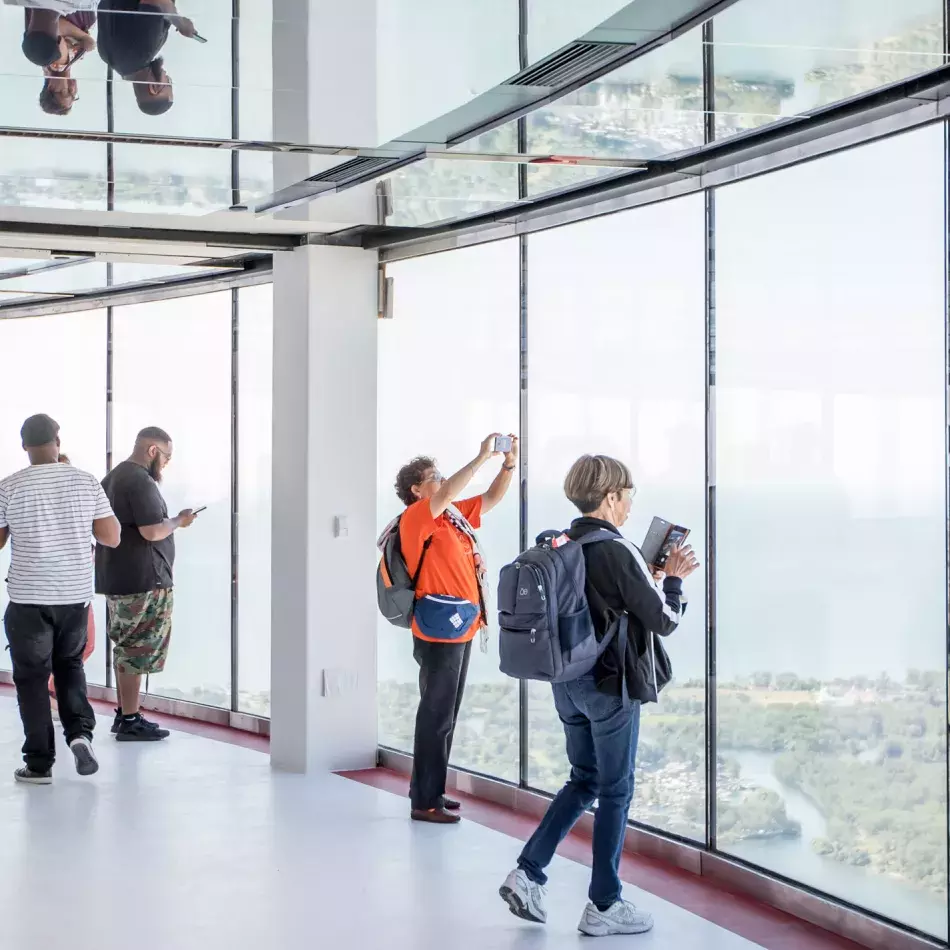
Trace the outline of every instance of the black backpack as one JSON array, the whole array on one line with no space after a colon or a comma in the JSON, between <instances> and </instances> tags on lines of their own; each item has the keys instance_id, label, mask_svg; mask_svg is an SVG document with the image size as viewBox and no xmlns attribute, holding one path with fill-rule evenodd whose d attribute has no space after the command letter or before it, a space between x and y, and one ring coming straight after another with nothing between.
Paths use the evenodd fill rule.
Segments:
<instances>
[{"instance_id":1,"label":"black backpack","mask_svg":"<svg viewBox=\"0 0 950 950\"><path fill-rule=\"evenodd\" d=\"M501 671L514 678L558 683L574 680L589 672L617 636L622 657L626 651L628 619L624 613L601 640L597 638L586 595L586 570L583 547L593 543L612 543L620 538L601 528L573 542L566 534L550 531L539 536L535 545L501 570L498 595Z\"/></svg>"}]
</instances>

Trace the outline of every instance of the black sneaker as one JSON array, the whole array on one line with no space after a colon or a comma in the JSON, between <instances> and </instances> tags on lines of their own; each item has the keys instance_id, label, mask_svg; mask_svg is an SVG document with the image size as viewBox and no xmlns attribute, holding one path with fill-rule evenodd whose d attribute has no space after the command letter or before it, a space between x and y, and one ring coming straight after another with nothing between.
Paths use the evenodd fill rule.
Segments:
<instances>
[{"instance_id":1,"label":"black sneaker","mask_svg":"<svg viewBox=\"0 0 950 950\"><path fill-rule=\"evenodd\" d=\"M117 734L124 719L124 715L121 708L116 708L114 719L111 729L111 734ZM157 724L145 719L140 713L136 714L147 724L156 728L159 728Z\"/></svg>"},{"instance_id":2,"label":"black sneaker","mask_svg":"<svg viewBox=\"0 0 950 950\"><path fill-rule=\"evenodd\" d=\"M145 719L138 713L135 718L131 720L123 718L119 724L115 737L117 741L130 742L134 741L138 742L157 741L167 738L170 734L168 730L161 728L158 724Z\"/></svg>"},{"instance_id":3,"label":"black sneaker","mask_svg":"<svg viewBox=\"0 0 950 950\"><path fill-rule=\"evenodd\" d=\"M37 785L48 785L52 783L52 773L50 769L44 772L37 772L25 767L15 770L14 777L16 782L21 783Z\"/></svg>"}]
</instances>

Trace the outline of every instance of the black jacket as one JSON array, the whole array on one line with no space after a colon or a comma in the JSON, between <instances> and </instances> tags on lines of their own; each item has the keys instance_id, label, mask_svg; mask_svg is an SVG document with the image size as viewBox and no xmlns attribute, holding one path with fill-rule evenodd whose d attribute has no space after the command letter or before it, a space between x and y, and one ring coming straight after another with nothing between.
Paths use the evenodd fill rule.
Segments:
<instances>
[{"instance_id":1,"label":"black jacket","mask_svg":"<svg viewBox=\"0 0 950 950\"><path fill-rule=\"evenodd\" d=\"M587 597L598 638L602 638L617 618L626 612L629 619L627 651L622 668L618 637L605 651L593 671L599 690L615 695L622 695L620 672L624 667L630 699L655 703L659 692L673 676L669 660L656 634L666 636L676 628L686 607L681 578L668 577L664 579L662 596L631 550L624 543L605 541L584 546L584 553L587 575ZM593 531L605 528L620 538L619 530L609 523L595 518L583 517L574 521L567 533L571 539L576 540Z\"/></svg>"}]
</instances>

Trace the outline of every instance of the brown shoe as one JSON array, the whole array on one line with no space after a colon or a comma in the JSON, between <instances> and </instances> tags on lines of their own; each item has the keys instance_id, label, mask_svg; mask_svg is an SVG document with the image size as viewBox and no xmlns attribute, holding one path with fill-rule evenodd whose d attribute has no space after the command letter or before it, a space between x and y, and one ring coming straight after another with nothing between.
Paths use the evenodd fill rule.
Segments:
<instances>
[{"instance_id":1,"label":"brown shoe","mask_svg":"<svg viewBox=\"0 0 950 950\"><path fill-rule=\"evenodd\" d=\"M454 824L460 822L460 816L451 813L440 807L440 808L426 810L422 809L411 809L411 819L414 821L426 822L438 824Z\"/></svg>"},{"instance_id":2,"label":"brown shoe","mask_svg":"<svg viewBox=\"0 0 950 950\"><path fill-rule=\"evenodd\" d=\"M455 800L443 796L441 804L441 807L449 811L459 811L461 808L461 803Z\"/></svg>"}]
</instances>

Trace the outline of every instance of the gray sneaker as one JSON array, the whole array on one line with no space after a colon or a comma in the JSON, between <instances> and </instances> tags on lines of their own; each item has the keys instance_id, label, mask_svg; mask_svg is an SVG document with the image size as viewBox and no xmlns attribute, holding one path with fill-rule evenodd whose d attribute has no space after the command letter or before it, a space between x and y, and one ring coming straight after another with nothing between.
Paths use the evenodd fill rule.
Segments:
<instances>
[{"instance_id":1,"label":"gray sneaker","mask_svg":"<svg viewBox=\"0 0 950 950\"><path fill-rule=\"evenodd\" d=\"M645 933L653 928L653 917L648 913L640 911L630 902L618 900L607 911L600 911L594 903L588 903L578 926L580 932L589 936L626 935Z\"/></svg>"},{"instance_id":2,"label":"gray sneaker","mask_svg":"<svg viewBox=\"0 0 950 950\"><path fill-rule=\"evenodd\" d=\"M100 767L93 751L91 742L87 737L81 736L72 740L69 744L70 749L74 757L77 774L84 776L88 776L96 773Z\"/></svg>"},{"instance_id":3,"label":"gray sneaker","mask_svg":"<svg viewBox=\"0 0 950 950\"><path fill-rule=\"evenodd\" d=\"M546 892L545 888L531 880L522 869L516 869L511 872L499 890L500 895L508 905L511 912L516 916L522 919L538 923L546 923L547 913L544 905Z\"/></svg>"}]
</instances>

